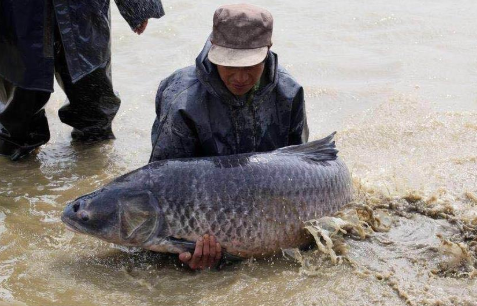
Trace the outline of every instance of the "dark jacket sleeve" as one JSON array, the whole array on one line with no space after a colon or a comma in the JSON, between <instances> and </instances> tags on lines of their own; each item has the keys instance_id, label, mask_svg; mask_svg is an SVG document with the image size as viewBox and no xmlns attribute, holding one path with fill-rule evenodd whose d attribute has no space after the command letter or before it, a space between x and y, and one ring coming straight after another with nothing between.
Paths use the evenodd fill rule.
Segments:
<instances>
[{"instance_id":1,"label":"dark jacket sleeve","mask_svg":"<svg viewBox=\"0 0 477 306\"><path fill-rule=\"evenodd\" d=\"M293 101L291 116L291 124L290 128L288 145L295 145L302 144L308 142L309 132L307 121L305 106L304 96L304 92L302 87L300 87Z\"/></svg>"},{"instance_id":2,"label":"dark jacket sleeve","mask_svg":"<svg viewBox=\"0 0 477 306\"><path fill-rule=\"evenodd\" d=\"M161 0L115 0L119 10L124 19L128 22L129 26L134 30L144 21L150 18L159 18L165 15L164 10L162 5Z\"/></svg>"},{"instance_id":3,"label":"dark jacket sleeve","mask_svg":"<svg viewBox=\"0 0 477 306\"><path fill-rule=\"evenodd\" d=\"M167 89L167 79L160 84L156 97L156 118L153 126L151 135L152 145L152 152L149 162L152 162L165 159L191 157L198 156L199 142L198 137L192 122L188 117L185 111L178 108L174 100L164 99L164 93Z\"/></svg>"}]
</instances>

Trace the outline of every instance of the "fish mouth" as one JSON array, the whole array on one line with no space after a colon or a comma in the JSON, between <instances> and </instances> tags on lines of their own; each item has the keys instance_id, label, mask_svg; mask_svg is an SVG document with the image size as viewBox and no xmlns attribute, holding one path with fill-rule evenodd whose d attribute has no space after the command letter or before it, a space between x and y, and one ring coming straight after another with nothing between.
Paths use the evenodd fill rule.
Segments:
<instances>
[{"instance_id":1,"label":"fish mouth","mask_svg":"<svg viewBox=\"0 0 477 306\"><path fill-rule=\"evenodd\" d=\"M81 232L77 230L73 227L70 225L66 223L65 222L66 229L72 232L77 233L81 233Z\"/></svg>"},{"instance_id":2,"label":"fish mouth","mask_svg":"<svg viewBox=\"0 0 477 306\"><path fill-rule=\"evenodd\" d=\"M84 228L73 220L69 219L63 215L61 218L62 221L65 225L67 230L68 230L74 233L85 235L97 238L110 243L120 244L124 244L119 241L113 241L109 239L103 237L99 234L86 228Z\"/></svg>"},{"instance_id":3,"label":"fish mouth","mask_svg":"<svg viewBox=\"0 0 477 306\"><path fill-rule=\"evenodd\" d=\"M67 230L71 231L75 233L85 234L89 234L84 230L81 230L77 224L75 224L75 222L68 219L63 216L61 218L62 221L65 225Z\"/></svg>"}]
</instances>

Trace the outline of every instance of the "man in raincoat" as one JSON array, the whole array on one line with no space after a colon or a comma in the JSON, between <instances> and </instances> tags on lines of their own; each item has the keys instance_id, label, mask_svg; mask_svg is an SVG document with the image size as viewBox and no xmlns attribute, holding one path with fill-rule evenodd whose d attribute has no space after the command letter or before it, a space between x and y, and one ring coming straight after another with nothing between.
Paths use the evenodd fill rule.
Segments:
<instances>
[{"instance_id":1,"label":"man in raincoat","mask_svg":"<svg viewBox=\"0 0 477 306\"><path fill-rule=\"evenodd\" d=\"M110 125L119 108L120 99L114 94L111 79L111 48L109 0L0 0L0 155L7 155L13 160L17 160L48 141L50 137L47 119L43 108L53 91L53 79L54 75L68 98L65 104L59 111L61 121L73 127L72 137L79 140L91 141L115 138ZM149 18L159 18L165 14L160 0L115 0L122 15L137 34L141 34L145 30Z\"/></svg>"},{"instance_id":2,"label":"man in raincoat","mask_svg":"<svg viewBox=\"0 0 477 306\"><path fill-rule=\"evenodd\" d=\"M160 83L156 99L156 112L157 116L152 129L152 150L150 162L164 159L190 157L227 155L254 152L270 151L284 146L301 144L307 141L308 137L303 89L278 63L277 55L269 50L272 44L273 18L267 10L251 5L240 4L223 6L216 10L213 23L213 31L204 48L196 60L196 64L177 71ZM194 254L186 253L180 254L179 259L194 269L210 267L216 263L220 257L220 247L213 237L206 235L197 242Z\"/></svg>"}]
</instances>

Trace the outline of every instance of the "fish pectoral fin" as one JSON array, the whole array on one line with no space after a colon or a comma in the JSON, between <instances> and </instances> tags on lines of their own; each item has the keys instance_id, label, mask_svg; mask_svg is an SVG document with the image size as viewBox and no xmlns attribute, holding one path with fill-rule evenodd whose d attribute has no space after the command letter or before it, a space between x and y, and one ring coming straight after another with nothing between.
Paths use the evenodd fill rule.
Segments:
<instances>
[{"instance_id":1,"label":"fish pectoral fin","mask_svg":"<svg viewBox=\"0 0 477 306\"><path fill-rule=\"evenodd\" d=\"M183 239L170 236L166 238L169 243L176 248L184 250L184 252L190 252L192 255L195 251L196 243L194 242ZM218 262L216 266L216 270L222 270L226 266L230 264L236 263L244 260L245 258L235 255L229 253L222 247L222 254L223 254L221 258Z\"/></svg>"},{"instance_id":2,"label":"fish pectoral fin","mask_svg":"<svg viewBox=\"0 0 477 306\"><path fill-rule=\"evenodd\" d=\"M231 254L227 252L224 252L222 257L222 261L223 260L227 262L237 262L245 260L247 258L239 257L241 256Z\"/></svg>"},{"instance_id":3,"label":"fish pectoral fin","mask_svg":"<svg viewBox=\"0 0 477 306\"><path fill-rule=\"evenodd\" d=\"M216 267L217 270L221 270L226 267L225 266L240 262L247 259L236 255L231 254L225 251L222 256L222 257L217 264Z\"/></svg>"},{"instance_id":4,"label":"fish pectoral fin","mask_svg":"<svg viewBox=\"0 0 477 306\"><path fill-rule=\"evenodd\" d=\"M197 243L180 238L176 238L172 236L170 236L166 238L168 241L170 243L175 247L183 249L186 251L193 253L195 249ZM226 262L236 262L244 260L245 258L235 255L229 253L223 248L222 247L223 254L221 260L222 260Z\"/></svg>"},{"instance_id":5,"label":"fish pectoral fin","mask_svg":"<svg viewBox=\"0 0 477 306\"><path fill-rule=\"evenodd\" d=\"M184 250L184 252L189 252L193 253L194 252L196 243L194 242L179 238L176 238L172 236L170 236L166 238L170 244L177 248Z\"/></svg>"}]
</instances>

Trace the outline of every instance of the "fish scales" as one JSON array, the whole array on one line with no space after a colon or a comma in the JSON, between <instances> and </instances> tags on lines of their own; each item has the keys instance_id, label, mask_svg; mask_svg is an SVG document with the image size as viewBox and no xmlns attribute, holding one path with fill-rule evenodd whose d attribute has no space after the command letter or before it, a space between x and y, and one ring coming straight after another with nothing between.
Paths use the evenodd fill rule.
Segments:
<instances>
[{"instance_id":1,"label":"fish scales","mask_svg":"<svg viewBox=\"0 0 477 306\"><path fill-rule=\"evenodd\" d=\"M352 192L350 175L344 162L336 157L336 151L329 138L304 145L285 148L266 153L253 153L227 156L168 160L153 163L123 176L112 182L103 188L72 203L66 208L62 220L75 230L116 243L139 246L161 252L180 252L185 251L180 242L193 242L206 233L214 235L228 253L244 257L257 257L270 256L285 248L299 247L311 243L311 238L304 230L304 221L332 214L351 200ZM90 203L104 198L116 203L117 208L102 207L102 213L110 208L108 220L118 218L119 222L100 233L87 228L75 219L82 209L81 204L90 208L88 214L92 219L94 205ZM111 231L119 231L114 236Z\"/></svg>"},{"instance_id":2,"label":"fish scales","mask_svg":"<svg viewBox=\"0 0 477 306\"><path fill-rule=\"evenodd\" d=\"M194 241L204 233L214 234L229 252L247 256L256 256L268 255L282 248L297 246L309 242L308 237L304 237L302 227L293 225L334 212L348 200L340 197L349 187L349 177L340 160L332 161L325 166L318 166L305 160L298 160L293 156L260 156L230 156L225 162L203 161L172 161L167 164L177 176L185 179L165 182L152 189L159 203L166 203L164 211L169 231L166 235L181 239ZM191 217L197 221L191 224L186 218L181 218L181 211L192 202L194 209ZM263 162L267 164L266 168L262 167ZM242 165L237 168L229 165ZM188 191L178 193L177 190ZM187 189L186 186L195 186Z\"/></svg>"}]
</instances>

